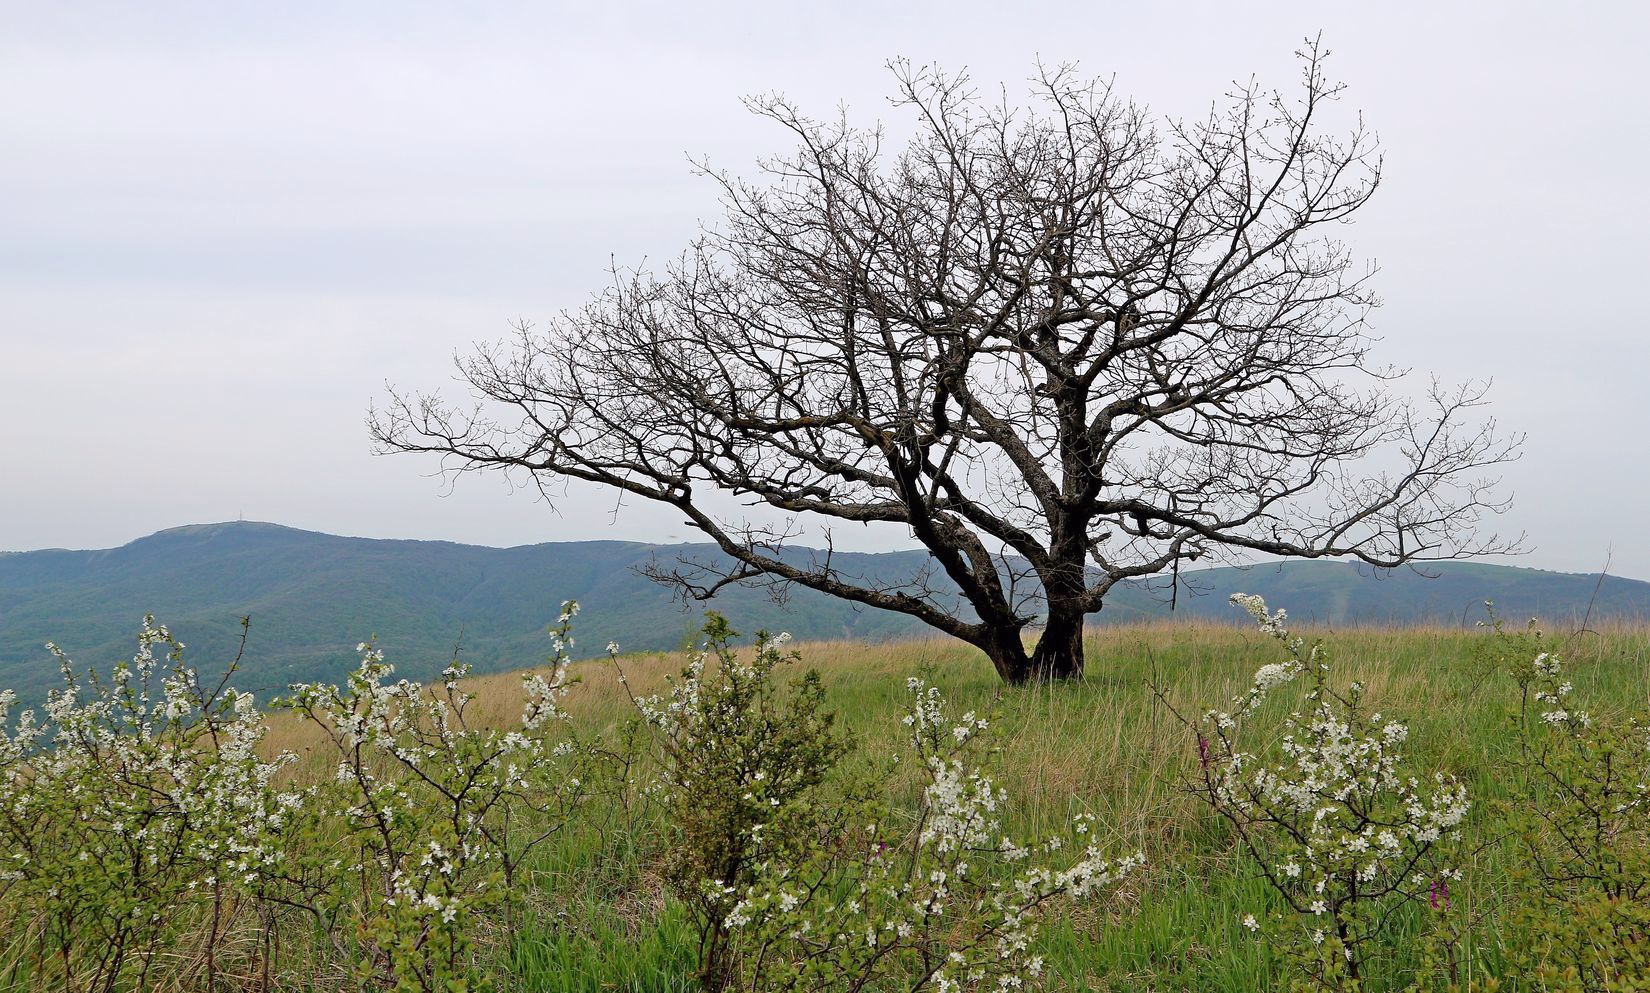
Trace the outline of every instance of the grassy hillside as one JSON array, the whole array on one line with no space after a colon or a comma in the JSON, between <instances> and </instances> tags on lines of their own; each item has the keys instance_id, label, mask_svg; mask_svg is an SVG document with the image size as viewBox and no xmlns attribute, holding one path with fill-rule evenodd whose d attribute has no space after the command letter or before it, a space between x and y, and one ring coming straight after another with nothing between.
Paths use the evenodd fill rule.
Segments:
<instances>
[{"instance_id":1,"label":"grassy hillside","mask_svg":"<svg viewBox=\"0 0 1650 993\"><path fill-rule=\"evenodd\" d=\"M346 538L253 522L177 527L107 551L44 550L0 556L0 683L36 700L57 677L42 643L53 639L81 662L107 662L130 653L129 635L144 612L153 612L191 646L193 657L205 668L234 654L242 615L252 617L246 685L265 692L297 679L336 678L351 666L355 643L374 635L409 677L428 678L459 648L479 672L530 666L546 653L545 627L565 598L581 602L579 639L587 655L613 640L629 651L678 648L698 626L703 605L687 608L635 571L655 557L715 555L707 545L658 546L616 541L553 543L502 549L440 542ZM1650 584L1478 564L1439 565L1434 578L1406 571L1380 576L1341 562L1294 563L1183 574L1176 615L1237 622L1225 596L1232 591L1256 592L1290 607L1295 616L1337 625L1462 620L1480 615L1482 599L1494 598L1508 616L1579 617L1596 593L1597 617L1650 617ZM806 590L796 590L782 607L758 590L731 588L711 602L748 632L765 627L809 639L887 640L928 630L904 616L865 609ZM1168 614L1167 587L1159 581L1115 590L1097 623L1135 622ZM836 554L838 566L889 580L911 576L926 560L920 551L879 554Z\"/></svg>"},{"instance_id":2,"label":"grassy hillside","mask_svg":"<svg viewBox=\"0 0 1650 993\"><path fill-rule=\"evenodd\" d=\"M1148 683L1158 681L1171 705L1185 713L1223 704L1245 688L1257 667L1280 659L1278 644L1251 628L1182 621L1120 626L1093 631L1087 645L1093 676L1081 685L1003 690L984 659L967 647L936 638L870 648L857 642L803 644L803 663L823 671L831 707L848 723L867 754L886 754L903 732L899 719L908 676L927 666L955 709L990 713L999 744L994 773L1012 799L1000 812L1016 837L1046 836L1078 810L1095 815L1097 840L1113 851L1144 851L1149 864L1116 899L1075 909L1051 920L1038 940L1054 989L1066 991L1256 991L1288 988L1288 975L1267 944L1244 929L1243 915L1275 909L1266 887L1229 832L1183 788L1197 769L1197 745L1156 701ZM1511 910L1508 872L1521 862L1520 842L1497 822L1499 805L1515 786L1507 772L1519 692L1513 677L1474 653L1485 633L1454 628L1302 630L1326 636L1339 684L1362 680L1371 706L1411 725L1406 752L1423 775L1435 770L1461 776L1472 796L1463 879L1452 891L1451 911L1465 927L1455 951L1462 983L1499 976L1504 990L1535 989L1510 972L1500 923ZM694 948L681 906L662 893L648 850L596 834L564 836L537 858L511 960L494 963L506 989L691 991ZM1568 654L1576 698L1602 717L1650 706L1650 628L1615 624L1593 634L1551 639ZM611 726L629 714L625 691L608 665L590 663L568 703L577 724L592 730ZM310 756L298 775L330 778L335 760L325 755L315 734L288 715L275 718L267 746ZM518 675L477 678L472 717L502 726L518 716L522 698ZM630 689L644 694L681 665L680 655L629 655L622 661ZM1415 960L1407 923L1391 927L1382 974L1403 976ZM296 969L329 969L327 961L294 960ZM1371 991L1403 988L1383 979Z\"/></svg>"}]
</instances>

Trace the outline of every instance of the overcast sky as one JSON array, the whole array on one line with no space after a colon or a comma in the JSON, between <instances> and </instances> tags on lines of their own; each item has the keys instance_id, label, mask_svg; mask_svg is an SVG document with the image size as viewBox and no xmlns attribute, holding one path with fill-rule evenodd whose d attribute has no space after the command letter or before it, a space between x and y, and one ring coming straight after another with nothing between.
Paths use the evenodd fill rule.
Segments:
<instances>
[{"instance_id":1,"label":"overcast sky","mask_svg":"<svg viewBox=\"0 0 1650 993\"><path fill-rule=\"evenodd\" d=\"M111 546L171 525L248 518L343 534L444 539L499 545L582 538L687 539L675 516L577 490L551 508L498 479L466 478L449 494L424 461L371 457L362 417L385 381L425 388L449 383L453 353L504 335L512 317L548 317L602 286L606 265L673 256L716 208L713 189L690 174L688 154L740 171L785 138L741 109L740 96L775 89L824 114L842 102L863 122L887 116L890 56L966 69L979 83L1020 85L1036 61L1075 61L1163 115L1197 114L1239 77L1290 86L1302 36L1322 31L1347 99L1379 133L1387 156L1384 187L1345 238L1380 267L1377 359L1454 380L1494 378L1494 411L1503 428L1529 434L1523 459L1504 474L1515 504L1502 529L1530 533L1528 566L1591 572L1613 552L1612 572L1650 579L1647 274L1650 16L1644 4L1112 4L591 4L25 3L0 5L0 549Z\"/></svg>"}]
</instances>

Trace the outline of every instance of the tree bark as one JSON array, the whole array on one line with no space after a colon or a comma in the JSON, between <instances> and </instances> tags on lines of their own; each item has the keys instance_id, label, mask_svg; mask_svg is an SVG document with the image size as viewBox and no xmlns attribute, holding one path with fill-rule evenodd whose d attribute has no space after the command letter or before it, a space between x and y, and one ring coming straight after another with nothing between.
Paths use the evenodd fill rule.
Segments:
<instances>
[{"instance_id":1,"label":"tree bark","mask_svg":"<svg viewBox=\"0 0 1650 993\"><path fill-rule=\"evenodd\" d=\"M1082 679L1084 670L1084 615L1076 609L1057 609L1057 605L1051 603L1046 625L1029 660L1028 681L1045 682Z\"/></svg>"},{"instance_id":2,"label":"tree bark","mask_svg":"<svg viewBox=\"0 0 1650 993\"><path fill-rule=\"evenodd\" d=\"M1074 608L1051 609L1047 623L1033 650L1027 652L1020 627L1005 625L989 627L978 645L991 661L995 670L1007 685L1016 685L1081 679L1084 671L1083 614Z\"/></svg>"},{"instance_id":3,"label":"tree bark","mask_svg":"<svg viewBox=\"0 0 1650 993\"><path fill-rule=\"evenodd\" d=\"M1003 625L989 625L982 639L975 644L987 655L999 677L1007 684L1018 685L1029 682L1031 677L1031 658L1025 647L1019 626Z\"/></svg>"},{"instance_id":4,"label":"tree bark","mask_svg":"<svg viewBox=\"0 0 1650 993\"><path fill-rule=\"evenodd\" d=\"M1042 575L1046 613L1044 627L1030 659L1029 679L1038 682L1081 679L1084 668L1083 636L1087 611L1084 607L1087 579L1082 538L1085 532L1086 520L1068 518L1057 522L1050 548L1054 566Z\"/></svg>"}]
</instances>

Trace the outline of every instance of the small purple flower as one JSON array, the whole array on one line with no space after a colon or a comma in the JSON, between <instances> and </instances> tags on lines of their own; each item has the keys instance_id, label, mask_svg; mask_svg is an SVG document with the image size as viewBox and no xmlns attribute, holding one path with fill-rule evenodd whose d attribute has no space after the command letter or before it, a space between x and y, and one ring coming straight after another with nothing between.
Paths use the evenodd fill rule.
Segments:
<instances>
[{"instance_id":1,"label":"small purple flower","mask_svg":"<svg viewBox=\"0 0 1650 993\"><path fill-rule=\"evenodd\" d=\"M1198 742L1198 746L1200 766L1201 770L1208 770L1211 765L1211 754L1208 740L1204 735L1199 735Z\"/></svg>"},{"instance_id":2,"label":"small purple flower","mask_svg":"<svg viewBox=\"0 0 1650 993\"><path fill-rule=\"evenodd\" d=\"M1440 877L1432 882L1429 897L1429 904L1433 910L1443 909L1447 910L1450 906L1450 898L1447 878Z\"/></svg>"}]
</instances>

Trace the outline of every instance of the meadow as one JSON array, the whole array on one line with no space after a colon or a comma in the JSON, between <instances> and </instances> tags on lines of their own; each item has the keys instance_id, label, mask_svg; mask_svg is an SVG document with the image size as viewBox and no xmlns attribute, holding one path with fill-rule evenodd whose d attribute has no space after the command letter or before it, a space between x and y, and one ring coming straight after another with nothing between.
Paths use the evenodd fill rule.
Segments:
<instances>
[{"instance_id":1,"label":"meadow","mask_svg":"<svg viewBox=\"0 0 1650 993\"><path fill-rule=\"evenodd\" d=\"M952 712L989 715L989 750L982 761L1009 798L996 812L1007 835L1027 839L1058 834L1077 814L1092 818L1092 835L1109 854L1140 853L1145 862L1096 899L1052 903L1034 940L1050 990L1243 991L1286 989L1305 980L1297 962L1246 924L1245 917L1288 914L1230 826L1191 789L1210 763L1197 735L1176 717L1228 706L1254 683L1256 671L1287 656L1278 640L1255 628L1199 622L1097 628L1087 637L1087 676L1081 683L1006 689L973 648L941 639L873 645L822 641L796 646L801 661L780 666L785 678L809 668L820 672L823 702L865 757L897 753L914 673L941 691ZM1296 632L1323 644L1337 684L1360 682L1369 708L1405 722L1407 768L1458 776L1473 804L1452 853L1461 876L1444 901L1411 901L1383 919L1361 988L1636 989L1529 980L1528 933L1509 924L1528 909L1529 838L1505 813L1529 776L1519 714L1527 713L1529 679L1518 679L1519 655L1532 647L1518 623L1507 637L1480 628L1364 627ZM644 803L653 771L644 748L623 773L634 789L592 796L511 871L509 910L468 918L463 978L449 989L686 991L696 989L700 947L691 909L668 884L669 804ZM196 899L193 886L169 908L170 936L143 955L142 983L156 990L376 988L351 955L369 932L326 936L319 916L298 914L272 928L276 913L243 898ZM1553 631L1537 647L1563 654L1568 692L1603 726L1650 709L1650 627L1604 624L1574 633ZM686 659L678 652L574 663L561 705L567 723L608 752L639 735L633 698L665 690ZM0 990L78 988L70 953L54 957L45 924L10 895L0 906ZM271 777L285 790L342 779L339 749L321 724L291 712L261 718L260 756L292 755ZM465 720L472 728L513 728L532 699L519 673L469 678ZM915 805L921 789L916 769L895 767L877 786L895 808ZM1266 701L1255 723L1272 743L1299 694ZM1446 945L1447 975L1431 976ZM102 988L128 988L125 972Z\"/></svg>"}]
</instances>

